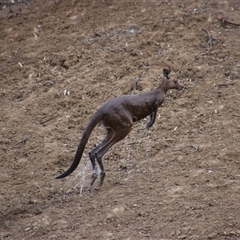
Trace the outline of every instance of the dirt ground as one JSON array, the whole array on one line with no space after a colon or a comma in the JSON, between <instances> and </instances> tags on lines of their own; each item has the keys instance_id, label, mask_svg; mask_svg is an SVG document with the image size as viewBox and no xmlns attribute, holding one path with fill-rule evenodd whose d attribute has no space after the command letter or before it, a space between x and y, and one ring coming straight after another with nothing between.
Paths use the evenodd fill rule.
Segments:
<instances>
[{"instance_id":1,"label":"dirt ground","mask_svg":"<svg viewBox=\"0 0 240 240\"><path fill-rule=\"evenodd\" d=\"M0 138L0 190L0 239L130 239L165 239L240 239L240 111L239 107L240 93L240 27L225 21L240 23L240 5L239 1L139 1L96 1L56 0L8 1L0 1L0 97L1 101L0 122L1 133ZM133 94L152 89L162 80L162 68L171 64L172 70L171 77L178 79L186 88L181 91L169 91L165 102L159 110L156 122L151 129L146 130L147 119L138 122L126 139L115 145L103 158L107 173L103 186L90 192L86 189L90 185L91 169L87 152L104 137L104 130L98 125L91 135L80 164L72 175L62 180L55 180L56 176L65 171L71 164L83 130L96 109L109 99L124 94Z\"/></svg>"}]
</instances>

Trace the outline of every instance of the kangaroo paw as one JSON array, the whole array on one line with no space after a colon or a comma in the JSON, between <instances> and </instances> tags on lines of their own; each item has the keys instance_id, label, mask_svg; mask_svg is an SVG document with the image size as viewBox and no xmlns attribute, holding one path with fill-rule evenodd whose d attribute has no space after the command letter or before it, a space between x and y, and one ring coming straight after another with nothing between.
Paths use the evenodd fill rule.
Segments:
<instances>
[{"instance_id":1,"label":"kangaroo paw","mask_svg":"<svg viewBox=\"0 0 240 240\"><path fill-rule=\"evenodd\" d=\"M153 125L152 122L148 122L147 126L146 124L146 129L148 129Z\"/></svg>"}]
</instances>

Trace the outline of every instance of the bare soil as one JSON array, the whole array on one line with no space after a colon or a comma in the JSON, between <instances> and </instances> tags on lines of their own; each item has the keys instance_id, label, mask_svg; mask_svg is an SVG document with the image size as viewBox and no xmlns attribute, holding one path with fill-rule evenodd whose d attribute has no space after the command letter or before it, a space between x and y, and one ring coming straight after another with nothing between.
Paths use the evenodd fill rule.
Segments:
<instances>
[{"instance_id":1,"label":"bare soil","mask_svg":"<svg viewBox=\"0 0 240 240\"><path fill-rule=\"evenodd\" d=\"M239 107L240 93L240 26L222 21L226 19L235 23L240 23L240 5L239 1L120 1L33 0L29 1L0 1L0 97L1 101L0 122L0 170L0 202L0 239L165 239L240 239L240 111ZM165 102L159 110L157 121L150 130L146 130L147 119L137 122L128 137L114 146L103 158L107 173L103 187L88 191L91 175L91 168L87 152L104 137L104 131L99 125L93 132L77 170L69 177L62 180L54 179L70 166L83 131L96 109L109 99L124 94L133 94L149 90L158 85L162 78L162 68L171 64L172 70L170 77L178 79L186 88L181 91L170 91Z\"/></svg>"}]
</instances>

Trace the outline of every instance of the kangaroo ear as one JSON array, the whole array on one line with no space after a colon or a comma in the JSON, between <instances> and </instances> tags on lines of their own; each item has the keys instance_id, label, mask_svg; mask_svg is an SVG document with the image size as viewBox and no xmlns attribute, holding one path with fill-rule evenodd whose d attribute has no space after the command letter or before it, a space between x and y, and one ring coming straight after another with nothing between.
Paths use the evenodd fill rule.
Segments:
<instances>
[{"instance_id":1,"label":"kangaroo ear","mask_svg":"<svg viewBox=\"0 0 240 240\"><path fill-rule=\"evenodd\" d=\"M163 74L164 78L170 79L169 78L169 76L167 75L169 75L171 71L171 67L169 66L166 67L168 68L163 69Z\"/></svg>"},{"instance_id":2,"label":"kangaroo ear","mask_svg":"<svg viewBox=\"0 0 240 240\"><path fill-rule=\"evenodd\" d=\"M163 74L164 78L169 79L169 75L168 77L169 73L168 69L163 69Z\"/></svg>"}]
</instances>

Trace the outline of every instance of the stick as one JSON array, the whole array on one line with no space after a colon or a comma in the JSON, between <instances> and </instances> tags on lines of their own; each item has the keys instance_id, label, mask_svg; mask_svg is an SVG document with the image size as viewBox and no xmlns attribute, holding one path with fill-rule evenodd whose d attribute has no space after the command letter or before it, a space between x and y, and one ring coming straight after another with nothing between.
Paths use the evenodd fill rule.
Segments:
<instances>
[{"instance_id":1,"label":"stick","mask_svg":"<svg viewBox=\"0 0 240 240\"><path fill-rule=\"evenodd\" d=\"M230 25L240 26L240 23L233 22L223 18L218 17L217 19L219 20L224 24L232 24Z\"/></svg>"},{"instance_id":2,"label":"stick","mask_svg":"<svg viewBox=\"0 0 240 240\"><path fill-rule=\"evenodd\" d=\"M208 51L204 53L200 53L197 57L196 55L196 59L199 59L201 56L206 55L210 52L211 48L211 47L207 50Z\"/></svg>"},{"instance_id":3,"label":"stick","mask_svg":"<svg viewBox=\"0 0 240 240\"><path fill-rule=\"evenodd\" d=\"M213 41L214 43L214 39L213 35L210 34L206 29L202 28L202 31L206 32L208 36L208 44L211 48L214 44Z\"/></svg>"},{"instance_id":4,"label":"stick","mask_svg":"<svg viewBox=\"0 0 240 240\"><path fill-rule=\"evenodd\" d=\"M196 153L198 150L199 152L199 146L190 145L188 146L183 147L180 151L181 151L185 153L185 149L188 148L194 148Z\"/></svg>"},{"instance_id":5,"label":"stick","mask_svg":"<svg viewBox=\"0 0 240 240\"><path fill-rule=\"evenodd\" d=\"M132 92L134 92L136 90L137 82L139 79L140 78L136 77L133 79L133 88Z\"/></svg>"},{"instance_id":6,"label":"stick","mask_svg":"<svg viewBox=\"0 0 240 240\"><path fill-rule=\"evenodd\" d=\"M171 161L175 161L180 155L179 153L178 155L174 157Z\"/></svg>"},{"instance_id":7,"label":"stick","mask_svg":"<svg viewBox=\"0 0 240 240\"><path fill-rule=\"evenodd\" d=\"M51 117L47 119L40 122L38 123L43 124L51 120L57 116L57 114L56 114Z\"/></svg>"},{"instance_id":8,"label":"stick","mask_svg":"<svg viewBox=\"0 0 240 240\"><path fill-rule=\"evenodd\" d=\"M234 85L234 83L222 83L218 84L216 86L221 87L225 86L223 87L228 87L230 85Z\"/></svg>"},{"instance_id":9,"label":"stick","mask_svg":"<svg viewBox=\"0 0 240 240\"><path fill-rule=\"evenodd\" d=\"M142 66L145 68L149 69L149 66L147 65L143 62L142 61Z\"/></svg>"},{"instance_id":10,"label":"stick","mask_svg":"<svg viewBox=\"0 0 240 240\"><path fill-rule=\"evenodd\" d=\"M26 137L22 140L15 144L14 147L15 147L21 144L23 145L25 142L26 144L26 142L31 136L31 135L27 137Z\"/></svg>"}]
</instances>

